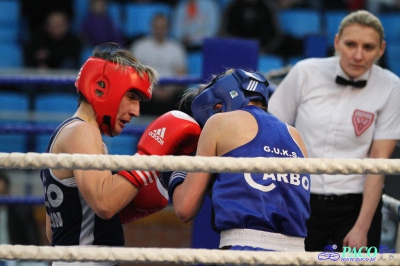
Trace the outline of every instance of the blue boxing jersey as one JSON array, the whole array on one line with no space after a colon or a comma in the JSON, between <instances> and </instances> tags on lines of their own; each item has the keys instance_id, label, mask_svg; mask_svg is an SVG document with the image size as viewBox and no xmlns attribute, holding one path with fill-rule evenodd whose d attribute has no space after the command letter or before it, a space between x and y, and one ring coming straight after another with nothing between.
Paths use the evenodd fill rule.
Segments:
<instances>
[{"instance_id":1,"label":"blue boxing jersey","mask_svg":"<svg viewBox=\"0 0 400 266\"><path fill-rule=\"evenodd\" d=\"M262 174L246 173L218 173L212 188L212 201L214 212L214 226L217 231L239 228L253 229L297 237L306 237L307 233L306 222L310 214L309 200L310 196L310 174L282 173L266 173ZM252 114L257 121L259 129L255 138L248 143L233 150L221 157L273 157L304 158L303 153L289 132L288 126L256 106L247 106L241 109Z\"/></svg>"},{"instance_id":2,"label":"blue boxing jersey","mask_svg":"<svg viewBox=\"0 0 400 266\"><path fill-rule=\"evenodd\" d=\"M89 245L112 246L124 246L124 240L123 229L118 214L109 220L105 220L97 216L85 200L79 190L74 177L62 180L57 179L52 173L51 169L43 169L40 174L44 189L46 211L51 220L52 238L52 246ZM57 128L51 137L46 152L51 151L53 144L59 133L65 126L81 118L74 117L66 120Z\"/></svg>"}]
</instances>

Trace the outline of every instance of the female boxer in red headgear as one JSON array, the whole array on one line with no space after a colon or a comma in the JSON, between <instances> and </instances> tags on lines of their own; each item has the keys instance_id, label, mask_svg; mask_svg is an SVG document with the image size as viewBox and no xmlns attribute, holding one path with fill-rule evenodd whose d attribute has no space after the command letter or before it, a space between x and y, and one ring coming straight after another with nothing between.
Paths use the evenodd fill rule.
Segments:
<instances>
[{"instance_id":1,"label":"female boxer in red headgear","mask_svg":"<svg viewBox=\"0 0 400 266\"><path fill-rule=\"evenodd\" d=\"M45 202L47 215L46 226L47 236L52 245L89 245L124 246L124 239L122 224L148 215L164 208L168 202L168 196L160 188L157 171L128 171L122 170L115 174L108 170L78 170L45 169L40 171L45 193ZM110 42L95 48L91 57L83 64L75 83L79 97L79 106L74 115L62 123L52 135L46 152L53 153L86 154L107 154L107 149L102 140L102 135L113 137L119 135L126 124L134 117L140 116L140 100L150 100L152 92L152 86L157 80L157 74L153 69L140 63L130 51ZM180 112L170 112L156 119L145 131L138 144L138 154L147 154L168 155L193 153L200 131L199 125L190 117ZM150 133L159 128L164 128L163 145L159 144ZM184 149L179 144L185 142Z\"/></svg>"}]
</instances>

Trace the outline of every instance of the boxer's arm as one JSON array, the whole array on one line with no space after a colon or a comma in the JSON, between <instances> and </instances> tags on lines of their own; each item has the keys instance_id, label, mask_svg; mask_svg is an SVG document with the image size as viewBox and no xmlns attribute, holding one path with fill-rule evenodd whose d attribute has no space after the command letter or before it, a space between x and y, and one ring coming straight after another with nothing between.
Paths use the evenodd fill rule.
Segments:
<instances>
[{"instance_id":1,"label":"boxer's arm","mask_svg":"<svg viewBox=\"0 0 400 266\"><path fill-rule=\"evenodd\" d=\"M138 155L188 155L194 153L196 150L197 144L201 131L200 127L196 121L188 115L179 111L170 111L153 121L146 129L138 143ZM136 186L136 187L141 188L156 181L160 173L157 171L131 171L123 170L118 172L118 173L126 178Z\"/></svg>"},{"instance_id":2,"label":"boxer's arm","mask_svg":"<svg viewBox=\"0 0 400 266\"><path fill-rule=\"evenodd\" d=\"M165 208L168 204L168 197L167 192L164 187L160 183L158 179L156 182L151 183L151 184L140 189L138 193L135 197L120 213L120 220L123 224L131 222L138 219L146 217Z\"/></svg>"},{"instance_id":3,"label":"boxer's arm","mask_svg":"<svg viewBox=\"0 0 400 266\"><path fill-rule=\"evenodd\" d=\"M82 169L67 170L61 169L52 169L57 178L61 180L74 177L79 190L85 200L96 214L103 219L110 219L118 213L130 202L138 192L138 188L130 183L127 179L115 174L114 176L110 170ZM61 130L53 146L52 153L81 154L105 154L102 137L97 126L83 121L77 121L69 124Z\"/></svg>"},{"instance_id":4,"label":"boxer's arm","mask_svg":"<svg viewBox=\"0 0 400 266\"><path fill-rule=\"evenodd\" d=\"M47 240L48 240L51 245L52 243L52 235L51 222L50 217L46 212L46 225L45 229Z\"/></svg>"},{"instance_id":5,"label":"boxer's arm","mask_svg":"<svg viewBox=\"0 0 400 266\"><path fill-rule=\"evenodd\" d=\"M173 198L173 195L175 188L179 185L183 183L187 175L187 173L182 171L179 171L175 172L167 172L163 173L160 177L160 181L164 188L168 191L168 195L172 202Z\"/></svg>"},{"instance_id":6,"label":"boxer's arm","mask_svg":"<svg viewBox=\"0 0 400 266\"><path fill-rule=\"evenodd\" d=\"M200 126L191 117L184 113L179 111L172 111L165 114L154 121L148 126L138 143L138 151L137 155L189 155L194 153L196 149L199 136L201 132ZM138 193L132 201L126 208L121 211L120 218L122 223L126 223L147 216L163 209L168 205L168 193L158 179L160 175L160 171L141 171L137 170L131 171L122 170L117 173L126 178L140 189Z\"/></svg>"}]
</instances>

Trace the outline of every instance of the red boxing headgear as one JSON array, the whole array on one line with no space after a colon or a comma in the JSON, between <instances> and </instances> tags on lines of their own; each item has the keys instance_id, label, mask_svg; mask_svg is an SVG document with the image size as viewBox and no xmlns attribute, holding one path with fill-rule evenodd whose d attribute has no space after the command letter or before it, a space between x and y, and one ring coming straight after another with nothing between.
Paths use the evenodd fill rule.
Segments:
<instances>
[{"instance_id":1,"label":"red boxing headgear","mask_svg":"<svg viewBox=\"0 0 400 266\"><path fill-rule=\"evenodd\" d=\"M96 120L100 127L102 133L108 136L113 136L112 134L115 128L116 118L120 103L123 97L128 91L133 89L139 93L143 100L150 100L152 95L152 88L148 75L144 72L142 78L132 66L118 65L116 63L99 58L89 57L82 67L79 73L75 83L78 92L82 93L85 98L92 106L96 115Z\"/></svg>"}]
</instances>

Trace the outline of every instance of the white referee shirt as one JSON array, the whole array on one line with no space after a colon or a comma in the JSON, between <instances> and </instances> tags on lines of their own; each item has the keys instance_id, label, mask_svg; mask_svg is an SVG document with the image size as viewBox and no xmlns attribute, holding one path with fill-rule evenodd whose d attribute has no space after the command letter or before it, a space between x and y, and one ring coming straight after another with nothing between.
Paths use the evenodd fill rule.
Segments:
<instances>
[{"instance_id":1,"label":"white referee shirt","mask_svg":"<svg viewBox=\"0 0 400 266\"><path fill-rule=\"evenodd\" d=\"M304 140L310 158L368 158L368 153L373 140L388 139L400 140L400 79L393 73L374 64L371 69L357 80L367 79L367 85L363 88L357 88L336 84L335 81L337 74L349 80L339 65L339 56L326 58L314 58L303 60L297 63L278 86L269 101L268 106L269 112L288 124L293 125L298 129ZM311 193L329 195L339 195L351 193L362 193L365 175L322 175L311 175Z\"/></svg>"}]
</instances>

